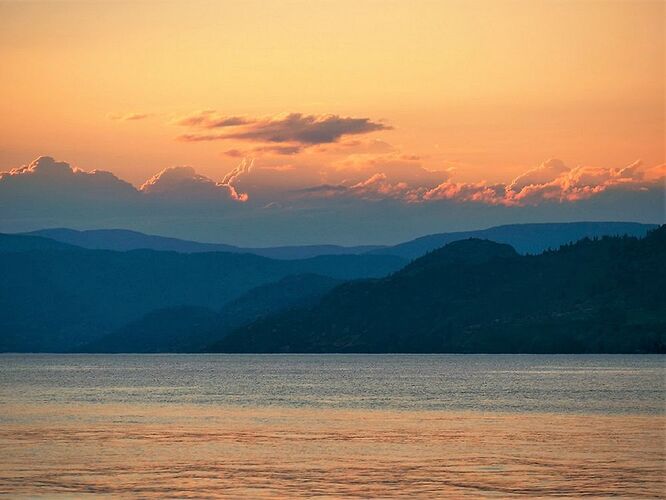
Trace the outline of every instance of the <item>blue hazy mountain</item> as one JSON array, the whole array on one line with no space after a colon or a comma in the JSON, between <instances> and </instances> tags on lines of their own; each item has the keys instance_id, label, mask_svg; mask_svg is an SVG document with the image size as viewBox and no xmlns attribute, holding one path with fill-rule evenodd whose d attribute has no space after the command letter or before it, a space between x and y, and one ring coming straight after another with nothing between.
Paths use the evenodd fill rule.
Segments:
<instances>
[{"instance_id":1,"label":"blue hazy mountain","mask_svg":"<svg viewBox=\"0 0 666 500\"><path fill-rule=\"evenodd\" d=\"M651 352L666 352L666 226L662 226L641 239L630 237L607 237L597 240L586 239L539 255L520 255L509 245L476 239L456 241L417 259L395 274L381 279L357 281L341 285L325 295L317 305L261 319L232 333L209 349L218 352L475 352L500 353Z\"/></svg>"},{"instance_id":2,"label":"blue hazy mountain","mask_svg":"<svg viewBox=\"0 0 666 500\"><path fill-rule=\"evenodd\" d=\"M289 275L311 273L342 280L383 276L402 268L407 261L393 256L355 255L323 256L297 260L275 260L255 255L218 252L193 254L147 250L136 250L123 252L69 248L63 249L48 249L21 251L3 251L0 265L0 351L67 351L110 333L156 309L178 306L195 306L217 310L221 306L257 286L277 281ZM0 249L4 239L15 241L16 235L0 235Z\"/></svg>"},{"instance_id":3,"label":"blue hazy mountain","mask_svg":"<svg viewBox=\"0 0 666 500\"><path fill-rule=\"evenodd\" d=\"M149 313L114 332L83 346L80 351L114 353L199 352L235 329L272 313L298 307L313 305L327 292L339 284L340 280L314 274L300 274L286 277L277 282L259 286L224 305L220 311L201 307L181 306L160 309Z\"/></svg>"},{"instance_id":4,"label":"blue hazy mountain","mask_svg":"<svg viewBox=\"0 0 666 500\"><path fill-rule=\"evenodd\" d=\"M393 246L378 246L366 245L349 247L334 245L281 246L264 248L240 247L226 244L206 243L153 235L122 229L103 229L82 231L64 228L44 229L25 234L48 238L64 243L90 249L126 251L140 249L193 253L218 251L238 253L250 253L276 259L301 259L321 255L359 254L366 253L396 255L411 260L453 241L471 238L485 239L511 245L520 253L537 253L585 238L626 235L641 237L657 225L626 222L574 222L567 223L513 224L472 231L440 233L421 237Z\"/></svg>"},{"instance_id":5,"label":"blue hazy mountain","mask_svg":"<svg viewBox=\"0 0 666 500\"><path fill-rule=\"evenodd\" d=\"M75 246L45 237L17 234L4 234L0 233L0 252L15 252L37 250L60 250L75 249Z\"/></svg>"},{"instance_id":6,"label":"blue hazy mountain","mask_svg":"<svg viewBox=\"0 0 666 500\"><path fill-rule=\"evenodd\" d=\"M330 280L348 280L383 277L397 271L407 263L406 259L374 250L360 255L329 255L306 259L276 260L246 253L133 250L114 251L85 249L65 242L33 235L0 235L0 277L0 351L65 351L82 348L103 337L116 335L130 337L132 331L163 331L165 350L195 349L184 337L210 331L205 342L222 339L230 330L267 315L298 306L299 294L319 298L306 277L300 284L296 278L273 288L276 282L293 275L316 274ZM521 253L537 252L539 248L557 246L556 242L583 234L644 234L649 225L626 223L574 223L570 224L530 224L498 227L480 231L482 236L498 240L511 238ZM450 233L425 237L394 247L393 252L408 258L424 251L439 238L458 238L471 233ZM133 244L141 244L143 235L155 244L206 244L131 233L138 238ZM343 311L328 317L335 324L345 318ZM534 282L534 294L539 295L546 283ZM607 315L610 319L625 309L621 304ZM432 252L416 262L422 264L440 253ZM409 266L397 275L405 276L419 267ZM415 291L413 296L403 297L407 305L420 295ZM434 316L439 317L449 310L442 306ZM152 349L162 349L157 336ZM591 276L581 264L581 275ZM480 301L477 306L483 309L489 306ZM463 349L457 343L446 348ZM458 297L450 296L452 303L458 303ZM428 302L430 296L425 292L424 303ZM436 295L440 293L436 287L430 290ZM404 317L409 318L412 310L408 309ZM360 303L367 298L363 295L358 297ZM542 271L536 268L531 271L538 274ZM512 325L517 331L524 327ZM401 324L400 316L394 323Z\"/></svg>"},{"instance_id":7,"label":"blue hazy mountain","mask_svg":"<svg viewBox=\"0 0 666 500\"><path fill-rule=\"evenodd\" d=\"M206 243L146 234L134 231L122 229L108 229L86 230L82 231L64 228L55 228L39 230L23 234L43 237L88 249L125 251L141 249L148 249L160 251L172 251L185 253L219 252L248 253L276 259L301 259L324 255L361 254L381 247L369 245L349 247L334 245L283 246L262 248L247 248L224 244Z\"/></svg>"},{"instance_id":8,"label":"blue hazy mountain","mask_svg":"<svg viewBox=\"0 0 666 500\"><path fill-rule=\"evenodd\" d=\"M620 236L625 235L637 237L644 237L650 229L654 229L658 225L627 222L572 222L570 223L543 223L503 225L480 230L459 232L452 232L428 235L393 246L372 250L372 254L388 254L400 256L409 259L414 259L452 242L471 238L484 239L511 245L520 254L535 254L586 238L596 238L604 236Z\"/></svg>"}]
</instances>

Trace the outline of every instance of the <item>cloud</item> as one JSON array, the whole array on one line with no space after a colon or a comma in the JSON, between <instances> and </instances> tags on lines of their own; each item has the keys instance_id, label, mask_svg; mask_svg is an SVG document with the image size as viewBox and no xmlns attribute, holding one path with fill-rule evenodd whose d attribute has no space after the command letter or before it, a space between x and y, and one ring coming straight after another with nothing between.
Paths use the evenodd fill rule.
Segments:
<instances>
[{"instance_id":1,"label":"cloud","mask_svg":"<svg viewBox=\"0 0 666 500\"><path fill-rule=\"evenodd\" d=\"M643 174L646 181L654 181L663 183L666 182L666 164L662 164L657 166L650 168L645 169Z\"/></svg>"},{"instance_id":2,"label":"cloud","mask_svg":"<svg viewBox=\"0 0 666 500\"><path fill-rule=\"evenodd\" d=\"M343 177L341 181L348 184L353 183L358 183L378 173L384 174L389 182L396 183L403 182L410 186L426 188L433 187L450 178L451 173L450 169L436 170L430 170L422 166L418 157L407 157L396 152L388 154L352 154L339 161L332 162L332 169L337 175Z\"/></svg>"},{"instance_id":3,"label":"cloud","mask_svg":"<svg viewBox=\"0 0 666 500\"><path fill-rule=\"evenodd\" d=\"M250 157L261 156L265 154L274 155L285 155L287 156L296 154L302 151L302 147L297 145L295 146L270 145L266 146L261 146L245 150L231 149L223 152L226 156L235 157Z\"/></svg>"},{"instance_id":4,"label":"cloud","mask_svg":"<svg viewBox=\"0 0 666 500\"><path fill-rule=\"evenodd\" d=\"M184 117L176 121L177 125L193 127L205 129L211 129L229 127L242 125L252 122L244 117L236 116L218 116L214 111L206 110L195 114Z\"/></svg>"},{"instance_id":5,"label":"cloud","mask_svg":"<svg viewBox=\"0 0 666 500\"><path fill-rule=\"evenodd\" d=\"M512 191L519 191L525 187L531 185L537 185L547 183L555 179L570 170L560 159L550 159L535 168L529 170L515 178L508 187Z\"/></svg>"},{"instance_id":6,"label":"cloud","mask_svg":"<svg viewBox=\"0 0 666 500\"><path fill-rule=\"evenodd\" d=\"M68 163L55 161L52 157L42 156L28 165L13 169L7 172L0 172L0 193L2 199L33 199L51 194L57 194L74 198L86 198L102 200L109 199L125 199L139 194L131 184L121 180L109 171L94 170L89 172L76 168L71 167Z\"/></svg>"},{"instance_id":7,"label":"cloud","mask_svg":"<svg viewBox=\"0 0 666 500\"><path fill-rule=\"evenodd\" d=\"M382 196L397 198L399 193L411 188L423 191L436 186L451 176L451 170L428 170L416 158L406 158L398 152L386 154L355 154L344 157L311 155L297 156L286 161L283 156L269 156L257 158L251 172L239 179L237 186L249 193L256 200L262 200L267 204L279 197L289 198L293 196L301 198L309 195L299 190L319 186L341 186L340 193L358 184L357 193L368 199L378 199ZM371 186L362 189L360 184L377 174L381 174L386 180L384 186L375 185L375 194ZM234 157L248 157L247 151L231 150L226 153Z\"/></svg>"},{"instance_id":8,"label":"cloud","mask_svg":"<svg viewBox=\"0 0 666 500\"><path fill-rule=\"evenodd\" d=\"M329 187L299 191L310 196L321 196L326 198L355 196L366 199L392 198L409 203L422 203L442 201L451 201L461 203L477 203L494 206L520 207L535 206L546 203L571 203L591 198L610 191L633 191L664 190L666 178L666 169L663 165L647 169L638 161L619 169L587 166L569 168L560 160L552 159L520 175L508 184L480 182L474 183L457 182L449 178L450 171L429 171L417 164L413 164L411 171L401 164L396 164L376 158L369 165L383 168L385 172L374 173L365 179L351 184L342 182L336 190ZM347 162L345 166L349 168L354 165ZM443 181L434 183L441 176ZM364 168L369 168L367 162Z\"/></svg>"},{"instance_id":9,"label":"cloud","mask_svg":"<svg viewBox=\"0 0 666 500\"><path fill-rule=\"evenodd\" d=\"M235 140L269 143L288 143L305 147L336 142L345 136L364 134L372 132L392 129L384 124L372 121L368 118L361 118L343 117L331 114L317 115L304 115L300 113L294 113L266 118L257 118L253 119L237 117L227 117L206 113L185 118L179 121L179 124L205 130L209 130L224 127L234 127L231 131L220 133L201 133L185 134L178 137L184 141L198 141Z\"/></svg>"},{"instance_id":10,"label":"cloud","mask_svg":"<svg viewBox=\"0 0 666 500\"><path fill-rule=\"evenodd\" d=\"M506 204L506 187L502 184L497 184L489 185L483 182L477 183L459 183L447 181L430 190L426 191L421 199L425 201L450 200L460 202L468 202L481 203L489 205L495 205Z\"/></svg>"},{"instance_id":11,"label":"cloud","mask_svg":"<svg viewBox=\"0 0 666 500\"><path fill-rule=\"evenodd\" d=\"M648 168L638 161L620 169L589 166L568 167L560 160L552 159L518 176L507 184L480 182L475 183L459 182L452 178L451 170L427 170L416 160L406 160L399 154L383 155L353 155L318 170L309 165L277 163L256 166L254 160L244 159L219 182L199 174L190 166L169 167L150 178L138 189L109 172L99 170L85 171L47 157L41 157L28 165L0 173L0 193L4 200L15 199L66 197L72 200L82 199L107 200L158 199L202 201L247 201L255 191L261 203L307 198L312 199L355 198L367 200L391 199L411 204L450 201L462 203L479 203L494 206L535 206L545 203L571 203L595 197L607 191L623 192L665 189L666 167L662 165Z\"/></svg>"},{"instance_id":12,"label":"cloud","mask_svg":"<svg viewBox=\"0 0 666 500\"><path fill-rule=\"evenodd\" d=\"M381 199L390 198L401 199L405 201L411 201L415 194L415 189L405 182L390 182L385 173L378 173L365 180L351 186L349 190L357 196L361 196L367 199Z\"/></svg>"},{"instance_id":13,"label":"cloud","mask_svg":"<svg viewBox=\"0 0 666 500\"><path fill-rule=\"evenodd\" d=\"M145 119L154 116L150 113L128 113L126 114L109 114L109 118L113 120L124 121L136 121Z\"/></svg>"},{"instance_id":14,"label":"cloud","mask_svg":"<svg viewBox=\"0 0 666 500\"><path fill-rule=\"evenodd\" d=\"M235 189L226 179L222 183L218 183L209 178L196 173L192 167L186 166L166 168L149 179L141 186L140 190L144 195L181 200L200 200L230 199L241 201L247 201L248 197L246 193L237 193Z\"/></svg>"},{"instance_id":15,"label":"cloud","mask_svg":"<svg viewBox=\"0 0 666 500\"><path fill-rule=\"evenodd\" d=\"M290 156L303 152L306 148L311 147L310 151L323 154L348 156L358 154L375 155L396 152L396 148L384 141L378 140L365 141L355 140L349 140L337 143L316 145L315 147L297 144L293 145L277 145L269 144L247 149L239 149L235 148L224 151L223 154L232 157L253 157L269 155L286 156ZM418 157L413 155L402 158L408 160L418 160Z\"/></svg>"},{"instance_id":16,"label":"cloud","mask_svg":"<svg viewBox=\"0 0 666 500\"><path fill-rule=\"evenodd\" d=\"M137 188L108 172L98 170L86 171L44 156L27 165L0 173L0 232L24 231L43 227L106 228L120 227L173 236L248 245L339 243L349 244L396 241L436 231L477 228L496 224L561 220L630 220L657 222L664 220L666 165L647 167L639 162L617 168L586 166L568 167L561 162L549 161L505 183L458 182L450 170L430 171L416 160L405 160L399 153L378 155L356 155L351 162L338 162L332 165L268 158L265 162L244 160L218 180L198 174L192 167L172 167L163 170Z\"/></svg>"},{"instance_id":17,"label":"cloud","mask_svg":"<svg viewBox=\"0 0 666 500\"><path fill-rule=\"evenodd\" d=\"M247 152L239 149L234 148L225 151L221 154L234 158L242 158L246 156L247 156Z\"/></svg>"},{"instance_id":18,"label":"cloud","mask_svg":"<svg viewBox=\"0 0 666 500\"><path fill-rule=\"evenodd\" d=\"M666 178L666 173L658 167L646 169L639 160L627 166L620 168L609 168L589 166L581 166L569 168L560 163L557 172L553 171L551 177L535 178L529 183L525 182L521 184L512 183L507 194L507 202L523 205L533 205L547 201L572 202L593 197L610 190L634 191L662 187Z\"/></svg>"},{"instance_id":19,"label":"cloud","mask_svg":"<svg viewBox=\"0 0 666 500\"><path fill-rule=\"evenodd\" d=\"M242 177L247 175L252 171L254 164L253 160L243 159L240 164L225 176L221 185L229 187L231 197L236 200L241 201L247 201L249 197L247 193L238 193L236 189L235 185Z\"/></svg>"},{"instance_id":20,"label":"cloud","mask_svg":"<svg viewBox=\"0 0 666 500\"><path fill-rule=\"evenodd\" d=\"M234 184L241 176L248 173L252 167L252 161L243 160L239 165L226 175L221 182L217 182L196 172L191 166L179 166L166 168L146 181L139 190L145 195L182 200L204 200L229 199L243 202L248 200L248 194L237 192Z\"/></svg>"},{"instance_id":21,"label":"cloud","mask_svg":"<svg viewBox=\"0 0 666 500\"><path fill-rule=\"evenodd\" d=\"M394 153L398 150L388 142L377 139L364 140L354 139L346 139L333 144L325 144L317 146L316 151L324 153L341 155L358 154L381 154Z\"/></svg>"},{"instance_id":22,"label":"cloud","mask_svg":"<svg viewBox=\"0 0 666 500\"><path fill-rule=\"evenodd\" d=\"M313 198L327 198L331 199L338 198L372 200L382 200L389 199L407 201L414 191L409 185L403 182L391 183L385 174L381 173L377 173L366 179L350 186L326 184L295 190L293 192L296 198L302 199Z\"/></svg>"},{"instance_id":23,"label":"cloud","mask_svg":"<svg viewBox=\"0 0 666 500\"><path fill-rule=\"evenodd\" d=\"M118 178L110 172L98 170L88 171L73 167L66 162L59 162L48 156L42 156L28 165L0 173L0 206L23 207L29 208L50 206L55 211L72 209L82 205L87 206L91 203L99 207L111 205L130 205L134 206L150 204L154 201L167 202L188 200L193 204L203 202L238 201L247 201L248 197L247 193L238 193L233 183L251 168L251 163L243 162L219 183L196 173L192 167L171 167L163 170L149 179L138 189L129 183Z\"/></svg>"}]
</instances>

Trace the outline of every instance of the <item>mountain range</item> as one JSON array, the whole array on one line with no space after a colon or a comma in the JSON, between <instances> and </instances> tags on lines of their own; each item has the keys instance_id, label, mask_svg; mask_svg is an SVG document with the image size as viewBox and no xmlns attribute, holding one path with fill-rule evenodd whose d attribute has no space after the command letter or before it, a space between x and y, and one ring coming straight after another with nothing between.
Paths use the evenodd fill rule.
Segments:
<instances>
[{"instance_id":1,"label":"mountain range","mask_svg":"<svg viewBox=\"0 0 666 500\"><path fill-rule=\"evenodd\" d=\"M149 250L116 251L83 249L75 247L54 248L52 240L32 236L0 235L0 351L71 351L104 336L153 311L169 307L194 306L218 310L226 303L258 286L278 281L290 275L310 273L341 280L383 276L402 268L407 262L399 257L384 255L324 255L300 260L276 260L250 254L216 252L192 254Z\"/></svg>"},{"instance_id":2,"label":"mountain range","mask_svg":"<svg viewBox=\"0 0 666 500\"><path fill-rule=\"evenodd\" d=\"M276 259L301 259L322 255L359 254L367 253L399 256L411 260L453 241L471 238L487 239L511 245L518 253L537 253L585 238L620 235L641 237L657 225L626 222L573 222L569 223L546 223L506 225L471 231L439 233L421 237L392 246L365 245L349 247L330 245L285 246L261 248L241 247L225 244L205 243L153 235L122 229L99 229L82 231L64 228L43 229L23 234L48 238L63 243L89 249L123 251L142 249L188 253L215 252L248 253Z\"/></svg>"},{"instance_id":3,"label":"mountain range","mask_svg":"<svg viewBox=\"0 0 666 500\"><path fill-rule=\"evenodd\" d=\"M245 248L227 244L207 243L146 234L140 232L123 229L115 229L77 230L65 228L54 228L38 230L22 234L42 237L88 249L123 251L142 249L147 249L159 251L171 251L183 253L224 252L233 253L249 253L275 259L303 259L322 255L363 254L382 247L374 245L366 245L350 247L335 245L319 245L283 246L260 248Z\"/></svg>"},{"instance_id":4,"label":"mountain range","mask_svg":"<svg viewBox=\"0 0 666 500\"><path fill-rule=\"evenodd\" d=\"M264 318L237 330L209 348L212 352L308 352L515 353L666 352L666 229L663 225L642 239L627 237L607 237L594 241L587 239L536 255L519 255L511 246L486 240L471 239L453 242L412 262L399 272L385 278L352 282L336 287L315 306Z\"/></svg>"},{"instance_id":5,"label":"mountain range","mask_svg":"<svg viewBox=\"0 0 666 500\"><path fill-rule=\"evenodd\" d=\"M24 234L0 234L0 351L43 352L195 352L199 351L250 352L496 352L619 351L654 351L662 348L662 315L651 304L660 299L638 294L635 283L640 280L647 291L663 274L658 234L663 234L663 227L640 240L652 226L628 223L569 223L501 226L473 232L431 235L392 247L353 247L358 254L322 255L301 259L291 258L301 252L311 252L315 247L289 247L289 257L267 258L235 246L233 251L204 251L218 246L118 230L81 231L47 230ZM610 340L607 333L598 333L592 345L589 334L605 324L622 333ZM625 237L571 244L580 234L590 237L621 234ZM630 253L652 241L649 252ZM624 334L632 327L638 333L630 338ZM621 344L623 338L643 340ZM548 331L561 333L548 337Z\"/></svg>"}]
</instances>

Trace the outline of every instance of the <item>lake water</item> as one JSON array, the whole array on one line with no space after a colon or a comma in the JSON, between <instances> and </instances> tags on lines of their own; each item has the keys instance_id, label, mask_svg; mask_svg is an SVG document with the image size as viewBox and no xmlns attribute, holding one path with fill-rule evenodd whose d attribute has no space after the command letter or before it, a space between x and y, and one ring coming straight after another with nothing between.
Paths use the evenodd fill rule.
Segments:
<instances>
[{"instance_id":1,"label":"lake water","mask_svg":"<svg viewBox=\"0 0 666 500\"><path fill-rule=\"evenodd\" d=\"M4 355L0 357L0 495L11 497L81 497L91 494L126 497L202 498L223 496L235 498L280 497L425 497L600 497L653 498L666 496L666 356L322 355Z\"/></svg>"}]
</instances>

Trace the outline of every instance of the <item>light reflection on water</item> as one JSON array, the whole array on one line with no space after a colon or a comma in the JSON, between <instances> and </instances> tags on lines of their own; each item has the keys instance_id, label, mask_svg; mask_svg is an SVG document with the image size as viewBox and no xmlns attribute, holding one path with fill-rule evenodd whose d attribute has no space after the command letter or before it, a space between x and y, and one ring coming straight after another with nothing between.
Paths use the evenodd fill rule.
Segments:
<instances>
[{"instance_id":1,"label":"light reflection on water","mask_svg":"<svg viewBox=\"0 0 666 500\"><path fill-rule=\"evenodd\" d=\"M100 494L153 497L298 497L325 496L396 497L471 496L658 497L664 494L666 432L664 356L273 356L175 355L153 356L30 356L0 355L0 493L8 496Z\"/></svg>"}]
</instances>

